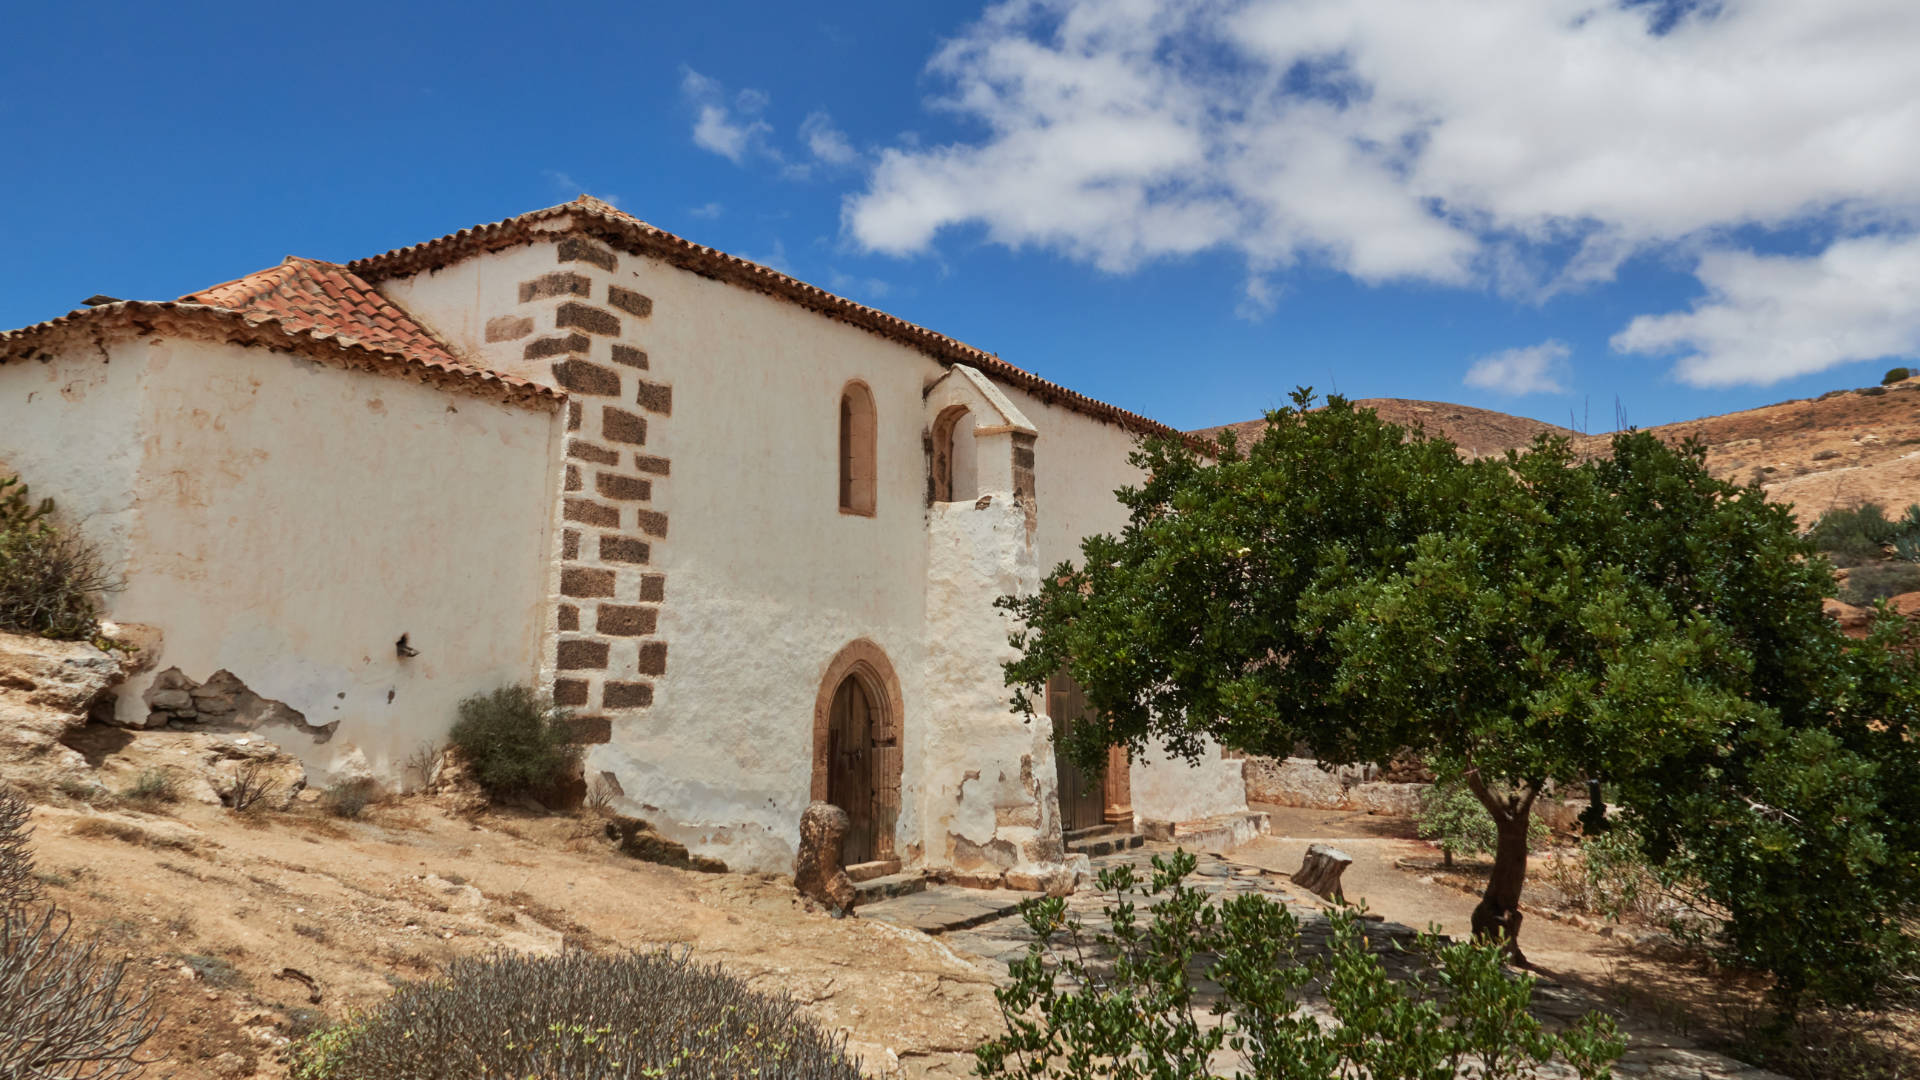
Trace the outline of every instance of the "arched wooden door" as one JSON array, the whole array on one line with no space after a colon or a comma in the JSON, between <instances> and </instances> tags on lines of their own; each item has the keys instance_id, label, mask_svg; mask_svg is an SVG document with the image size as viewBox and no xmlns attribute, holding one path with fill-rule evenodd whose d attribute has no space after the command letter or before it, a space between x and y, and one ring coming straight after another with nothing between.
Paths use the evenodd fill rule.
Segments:
<instances>
[{"instance_id":1,"label":"arched wooden door","mask_svg":"<svg viewBox=\"0 0 1920 1080\"><path fill-rule=\"evenodd\" d=\"M1075 765L1059 752L1073 724L1086 717L1089 711L1083 691L1068 675L1058 673L1049 680L1047 688L1047 710L1053 725L1062 827L1065 833L1106 824L1104 813L1106 801L1102 773L1088 773Z\"/></svg>"},{"instance_id":2,"label":"arched wooden door","mask_svg":"<svg viewBox=\"0 0 1920 1080\"><path fill-rule=\"evenodd\" d=\"M896 857L895 830L900 816L902 799L901 717L904 707L897 678L883 651L869 639L856 639L840 651L823 675L815 705L811 798L832 803L847 812L851 827L842 849L846 864L890 861Z\"/></svg>"},{"instance_id":3,"label":"arched wooden door","mask_svg":"<svg viewBox=\"0 0 1920 1080\"><path fill-rule=\"evenodd\" d=\"M857 676L849 675L836 690L830 717L829 738L830 767L828 801L847 812L851 825L843 849L844 861L849 864L875 860L874 839L877 824L874 801L873 769L872 706Z\"/></svg>"}]
</instances>

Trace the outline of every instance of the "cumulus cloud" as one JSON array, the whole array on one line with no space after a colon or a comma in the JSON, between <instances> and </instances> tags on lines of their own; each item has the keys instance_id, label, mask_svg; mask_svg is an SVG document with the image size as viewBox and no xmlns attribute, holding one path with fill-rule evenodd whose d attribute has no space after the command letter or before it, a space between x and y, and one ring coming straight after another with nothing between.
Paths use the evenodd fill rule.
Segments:
<instances>
[{"instance_id":1,"label":"cumulus cloud","mask_svg":"<svg viewBox=\"0 0 1920 1080\"><path fill-rule=\"evenodd\" d=\"M1920 236L1880 235L1839 240L1814 256L1763 255L1722 249L1703 256L1695 272L1708 291L1688 311L1638 317L1612 338L1613 348L1625 352L1677 355L1676 374L1684 381L1697 386L1722 386L1748 382L1769 383L1855 361L1920 355Z\"/></svg>"},{"instance_id":2,"label":"cumulus cloud","mask_svg":"<svg viewBox=\"0 0 1920 1080\"><path fill-rule=\"evenodd\" d=\"M1464 378L1466 385L1514 396L1543 393L1558 394L1567 391L1563 381L1571 349L1564 343L1554 339L1537 345L1505 350L1479 358L1472 364Z\"/></svg>"},{"instance_id":3,"label":"cumulus cloud","mask_svg":"<svg viewBox=\"0 0 1920 1080\"><path fill-rule=\"evenodd\" d=\"M800 136L806 144L811 155L822 163L835 166L850 165L858 159L858 154L845 133L834 126L830 116L824 112L815 112L807 115L800 128Z\"/></svg>"},{"instance_id":4,"label":"cumulus cloud","mask_svg":"<svg viewBox=\"0 0 1920 1080\"><path fill-rule=\"evenodd\" d=\"M769 101L764 93L754 90L743 90L730 98L719 82L690 69L684 69L682 78L681 93L696 109L693 137L695 144L739 164L751 153L762 150L773 127L758 116Z\"/></svg>"},{"instance_id":5,"label":"cumulus cloud","mask_svg":"<svg viewBox=\"0 0 1920 1080\"><path fill-rule=\"evenodd\" d=\"M879 152L866 185L844 203L847 232L864 249L901 255L927 251L945 229L971 226L1008 248L1043 247L1118 273L1155 259L1212 249L1240 252L1256 279L1309 259L1367 282L1418 281L1481 288L1532 298L1606 281L1633 255L1665 245L1721 242L1732 229L1823 223L1905 228L1920 220L1920 8L1909 0L1733 0L1653 3L1610 0L1004 0L939 50L928 65L941 90L934 106L983 131L978 137L929 146L900 143ZM1256 285L1242 308L1260 307Z\"/></svg>"}]
</instances>

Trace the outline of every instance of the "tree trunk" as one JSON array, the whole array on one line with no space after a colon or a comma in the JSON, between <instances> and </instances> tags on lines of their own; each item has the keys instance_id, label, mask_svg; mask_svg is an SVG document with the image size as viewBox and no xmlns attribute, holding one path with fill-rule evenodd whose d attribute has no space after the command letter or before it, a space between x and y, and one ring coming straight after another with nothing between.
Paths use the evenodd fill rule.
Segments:
<instances>
[{"instance_id":1,"label":"tree trunk","mask_svg":"<svg viewBox=\"0 0 1920 1080\"><path fill-rule=\"evenodd\" d=\"M1497 840L1494 865L1481 901L1471 915L1472 932L1476 938L1503 940L1514 962L1523 966L1527 963L1517 941L1522 915L1519 907L1526 874L1531 807L1539 785L1527 785L1515 794L1504 797L1494 795L1473 771L1467 777L1468 785L1495 819Z\"/></svg>"},{"instance_id":2,"label":"tree trunk","mask_svg":"<svg viewBox=\"0 0 1920 1080\"><path fill-rule=\"evenodd\" d=\"M1316 843L1310 845L1305 854L1301 868L1291 876L1295 883L1327 900L1345 902L1340 878L1353 860L1350 855L1322 844Z\"/></svg>"}]
</instances>

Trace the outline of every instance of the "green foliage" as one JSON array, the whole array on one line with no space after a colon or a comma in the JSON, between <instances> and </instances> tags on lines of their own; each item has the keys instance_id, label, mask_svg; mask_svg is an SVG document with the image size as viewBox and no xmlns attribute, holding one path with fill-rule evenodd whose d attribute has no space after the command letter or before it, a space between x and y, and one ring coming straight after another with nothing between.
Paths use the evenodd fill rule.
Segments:
<instances>
[{"instance_id":1,"label":"green foliage","mask_svg":"<svg viewBox=\"0 0 1920 1080\"><path fill-rule=\"evenodd\" d=\"M1849 571L1846 585L1839 598L1849 604L1871 605L1878 601L1909 592L1920 591L1920 565L1904 561L1888 561L1857 566Z\"/></svg>"},{"instance_id":2,"label":"green foliage","mask_svg":"<svg viewBox=\"0 0 1920 1080\"><path fill-rule=\"evenodd\" d=\"M1606 456L1578 459L1565 439L1541 438L1529 452L1466 462L1451 443L1395 427L1335 396L1317 410L1303 390L1246 449L1224 437L1214 460L1175 440L1149 440L1132 458L1146 480L1117 494L1131 515L1123 533L1085 539L1080 566L1061 564L1034 595L1001 599L1020 622L1007 672L1016 710L1030 714L1046 678L1065 669L1084 689L1097 719L1075 726L1062 752L1091 765L1109 743L1142 750L1152 740L1193 758L1211 741L1279 757L1303 742L1332 764L1384 760L1405 748L1431 761L1438 772L1503 792L1502 846L1482 909L1494 917L1518 904L1531 797L1549 783L1597 777L1655 867L1690 886L1694 907L1722 917L1715 940L1728 960L1773 974L1783 1008L1811 994L1845 1001L1871 997L1906 959L1920 909L1920 690L1907 621L1879 620L1873 639L1852 643L1820 609L1833 579L1785 507L1708 474L1698 442L1673 447L1639 431L1616 434Z\"/></svg>"},{"instance_id":3,"label":"green foliage","mask_svg":"<svg viewBox=\"0 0 1920 1080\"><path fill-rule=\"evenodd\" d=\"M1413 950L1421 964L1396 981L1368 946L1363 923L1351 908L1333 911L1326 957L1302 958L1300 921L1289 909L1259 894L1241 894L1214 904L1182 880L1194 870L1195 858L1182 850L1169 858L1155 857L1151 881L1138 882L1130 865L1104 869L1098 884L1114 898L1104 909L1113 931L1089 935L1060 898L1029 901L1020 910L1037 939L1026 957L1010 964L1010 984L996 991L1008 1032L977 1050L979 1076L1130 1080L1214 1077L1210 1059L1224 1050L1238 1055L1243 1074L1279 1080L1365 1075L1376 1080L1450 1080L1464 1070L1494 1080L1538 1075L1537 1067L1558 1059L1584 1078L1603 1077L1624 1048L1611 1019L1590 1015L1560 1035L1549 1035L1529 1012L1533 979L1507 973L1499 947L1421 936ZM1302 1009L1302 990L1318 981L1336 1023L1326 1025ZM1220 1024L1202 1024L1196 1012L1209 997ZM1144 923L1133 896L1151 898Z\"/></svg>"},{"instance_id":4,"label":"green foliage","mask_svg":"<svg viewBox=\"0 0 1920 1080\"><path fill-rule=\"evenodd\" d=\"M119 585L106 569L99 550L79 535L61 528L52 516L53 500L30 501L27 486L17 476L0 478L0 630L64 640L91 640L98 632L96 596L116 589Z\"/></svg>"},{"instance_id":5,"label":"green foliage","mask_svg":"<svg viewBox=\"0 0 1920 1080\"><path fill-rule=\"evenodd\" d=\"M1822 515L1806 537L1838 567L1852 567L1884 558L1886 547L1900 530L1888 519L1882 506L1872 501L1856 507L1830 509Z\"/></svg>"},{"instance_id":6,"label":"green foliage","mask_svg":"<svg viewBox=\"0 0 1920 1080\"><path fill-rule=\"evenodd\" d=\"M370 778L357 778L337 781L327 787L321 794L321 805L330 815L346 819L357 819L363 814L366 808L374 802L379 794L379 784Z\"/></svg>"},{"instance_id":7,"label":"green foliage","mask_svg":"<svg viewBox=\"0 0 1920 1080\"><path fill-rule=\"evenodd\" d=\"M564 780L577 762L580 752L565 721L566 714L529 686L513 685L464 699L458 706L459 716L450 733L450 740L471 766L476 780L492 795L501 796L543 791Z\"/></svg>"},{"instance_id":8,"label":"green foliage","mask_svg":"<svg viewBox=\"0 0 1920 1080\"><path fill-rule=\"evenodd\" d=\"M1545 879L1557 889L1569 906L1616 921L1629 914L1650 918L1656 912L1664 890L1633 835L1624 829L1613 829L1583 839L1570 857L1560 852L1545 866Z\"/></svg>"},{"instance_id":9,"label":"green foliage","mask_svg":"<svg viewBox=\"0 0 1920 1080\"><path fill-rule=\"evenodd\" d=\"M133 785L119 794L121 799L129 802L151 806L176 802L179 798L178 784L173 774L165 768L149 767L139 772Z\"/></svg>"},{"instance_id":10,"label":"green foliage","mask_svg":"<svg viewBox=\"0 0 1920 1080\"><path fill-rule=\"evenodd\" d=\"M465 1080L472 1077L568 1077L576 1080L777 1078L796 1080L859 1080L861 1073L841 1042L803 1015L790 998L757 992L719 968L692 962L687 954L663 952L602 956L576 952L546 958L505 953L457 959L441 979L403 986L386 1003L308 1036L292 1050L291 1075L297 1080L359 1080L402 1076L414 1080Z\"/></svg>"},{"instance_id":11,"label":"green foliage","mask_svg":"<svg viewBox=\"0 0 1920 1080\"><path fill-rule=\"evenodd\" d=\"M1490 854L1494 852L1497 838L1495 821L1485 806L1464 783L1457 780L1442 780L1428 786L1421 794L1416 830L1419 836L1436 842L1441 849L1449 866L1458 855ZM1548 829L1537 819L1529 818L1528 848L1536 848L1547 838Z\"/></svg>"},{"instance_id":12,"label":"green foliage","mask_svg":"<svg viewBox=\"0 0 1920 1080\"><path fill-rule=\"evenodd\" d=\"M1911 368L1901 366L1889 369L1883 376L1881 383L1884 386L1907 379L1915 373Z\"/></svg>"}]
</instances>

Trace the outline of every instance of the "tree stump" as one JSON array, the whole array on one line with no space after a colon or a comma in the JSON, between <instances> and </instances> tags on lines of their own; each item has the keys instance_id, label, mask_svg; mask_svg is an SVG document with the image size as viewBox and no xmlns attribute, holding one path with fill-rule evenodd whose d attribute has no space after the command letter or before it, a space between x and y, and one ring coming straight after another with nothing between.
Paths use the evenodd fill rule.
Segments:
<instances>
[{"instance_id":1,"label":"tree stump","mask_svg":"<svg viewBox=\"0 0 1920 1080\"><path fill-rule=\"evenodd\" d=\"M800 821L800 839L794 867L795 886L802 895L823 905L836 919L851 912L855 899L855 890L843 864L843 844L850 827L850 818L843 809L821 800L809 804Z\"/></svg>"},{"instance_id":2,"label":"tree stump","mask_svg":"<svg viewBox=\"0 0 1920 1080\"><path fill-rule=\"evenodd\" d=\"M1326 900L1345 902L1340 879L1353 860L1349 854L1315 842L1306 851L1301 868L1292 875L1292 881Z\"/></svg>"}]
</instances>

